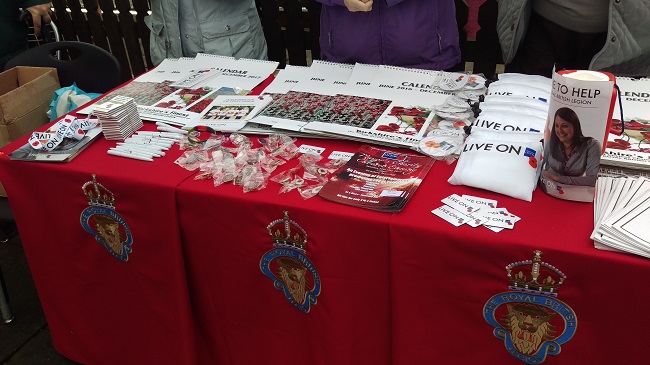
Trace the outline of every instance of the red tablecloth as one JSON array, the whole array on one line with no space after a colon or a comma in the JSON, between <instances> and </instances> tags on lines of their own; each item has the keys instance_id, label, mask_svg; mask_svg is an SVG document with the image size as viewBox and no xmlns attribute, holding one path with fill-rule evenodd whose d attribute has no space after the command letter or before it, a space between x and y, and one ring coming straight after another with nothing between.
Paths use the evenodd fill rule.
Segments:
<instances>
[{"instance_id":1,"label":"red tablecloth","mask_svg":"<svg viewBox=\"0 0 650 365\"><path fill-rule=\"evenodd\" d=\"M195 323L190 307L175 199L177 184L193 174L172 164L179 153L175 146L170 154L151 163L112 156L105 152L116 144L101 137L69 163L57 163L10 161L6 155L0 156L0 178L7 191L26 255L56 349L65 356L80 363L97 365L132 364L186 364L194 362L196 352ZM113 193L115 212L122 217L132 236L131 252L126 262L118 259L83 228L81 214L89 205L81 187L92 179L94 173L97 181ZM26 138L1 149L8 152L26 142Z\"/></svg>"},{"instance_id":2,"label":"red tablecloth","mask_svg":"<svg viewBox=\"0 0 650 365\"><path fill-rule=\"evenodd\" d=\"M505 267L514 262L532 259L535 249L543 252L542 259L567 275L556 299L566 304L577 318L574 336L545 358L546 363L643 364L650 317L645 313L650 297L641 284L650 273L650 261L635 256L596 250L589 238L593 225L593 205L558 200L536 190L531 203L476 189L446 183L455 166L437 162L402 213L386 214L333 203L317 197L304 201L296 191L279 195L279 185L271 181L264 191L246 193L231 183L214 188L212 181L192 179L194 174L172 163L182 153L175 147L164 157L150 163L106 155L106 150L116 143L100 139L70 163L60 164L10 161L6 155L0 157L0 179L8 191L24 247L57 350L70 359L86 364L279 364L308 362L318 364L374 364L477 363L522 364L484 317L489 298L511 292ZM283 217L284 212L308 234L304 256L315 269L308 278L320 283L320 293L306 311L298 309L260 268L274 247L266 225ZM92 179L91 174L115 196L115 210L129 227L133 240L127 262L118 260L81 226L81 213L89 206L81 186ZM430 213L452 192L497 199L500 205L522 218L513 229L496 233L483 228L455 227ZM334 150L355 152L360 143L312 139L298 142L325 147L325 157ZM1 149L8 153L27 139ZM556 331L568 332L567 327L555 326ZM519 299L542 300L523 295ZM538 361L532 353L527 362ZM293 159L284 169L298 163ZM558 314L551 322L560 323Z\"/></svg>"},{"instance_id":3,"label":"red tablecloth","mask_svg":"<svg viewBox=\"0 0 650 365\"><path fill-rule=\"evenodd\" d=\"M200 364L273 364L296 363L329 364L390 364L390 272L386 270L389 263L389 222L392 215L350 208L326 201L318 197L305 200L295 191L279 195L280 184L271 181L265 190L243 194L242 187L228 184L215 188L212 181L186 180L177 190L178 208L193 309L199 318L200 338L206 342L199 345ZM274 246L266 227L273 221L283 218L283 211L289 211L289 218L302 227L308 235L305 256L311 261L321 280L321 294L306 313L294 307L260 269L260 260ZM359 144L319 140L302 141L313 146L337 146L340 151L354 152ZM291 168L298 163L295 158L286 164Z\"/></svg>"},{"instance_id":4,"label":"red tablecloth","mask_svg":"<svg viewBox=\"0 0 650 365\"><path fill-rule=\"evenodd\" d=\"M514 262L532 259L534 250L543 251L542 260L561 270L568 277L559 289L557 299L570 307L578 319L574 337L560 347L560 354L546 357L547 364L610 364L618 362L640 364L646 362L642 343L649 338L644 329L650 324L650 317L645 314L650 295L639 287L640 280L650 274L650 261L639 257L595 249L589 237L593 228L593 204L564 201L549 196L537 189L531 203L482 190L461 186L452 186L446 182L454 167L437 162L412 200L401 213L393 216L390 223L390 252L393 364L435 363L439 359L460 364L490 363L507 364L523 364L509 353L503 341L492 335L493 328L484 319L484 307L490 298L501 293L512 293L505 267ZM498 200L498 205L523 218L511 229L496 233L482 227L472 228L466 225L457 228L428 212L441 205L440 200L453 193L473 195ZM551 323L558 324L556 331L570 331L562 326L558 313ZM542 297L535 304L554 299ZM528 363L536 363L533 355Z\"/></svg>"}]
</instances>

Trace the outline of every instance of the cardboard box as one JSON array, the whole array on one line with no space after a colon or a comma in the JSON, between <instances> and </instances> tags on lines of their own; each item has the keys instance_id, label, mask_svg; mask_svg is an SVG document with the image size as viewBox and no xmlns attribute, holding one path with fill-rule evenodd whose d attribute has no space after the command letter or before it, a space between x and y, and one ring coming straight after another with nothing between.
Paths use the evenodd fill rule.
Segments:
<instances>
[{"instance_id":1,"label":"cardboard box","mask_svg":"<svg viewBox=\"0 0 650 365\"><path fill-rule=\"evenodd\" d=\"M0 73L0 148L50 122L46 114L54 97L54 92L60 88L57 72L55 68L37 67L27 67L19 66ZM0 196L7 196L4 190L0 183Z\"/></svg>"}]
</instances>

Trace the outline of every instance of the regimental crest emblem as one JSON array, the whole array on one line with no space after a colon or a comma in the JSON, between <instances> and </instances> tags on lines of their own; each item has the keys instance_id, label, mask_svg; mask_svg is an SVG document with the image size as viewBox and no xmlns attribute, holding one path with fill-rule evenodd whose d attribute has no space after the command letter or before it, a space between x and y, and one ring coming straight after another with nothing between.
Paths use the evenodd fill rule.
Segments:
<instances>
[{"instance_id":1,"label":"regimental crest emblem","mask_svg":"<svg viewBox=\"0 0 650 365\"><path fill-rule=\"evenodd\" d=\"M565 274L550 264L541 261L542 251L535 251L533 259L524 261L515 262L505 267L510 283L509 287L511 291L498 294L489 299L483 308L483 315L487 322L494 327L494 336L504 342L506 349L511 355L528 364L539 364L545 361L547 355L558 355L561 350L561 346L570 340L575 334L577 327L577 318L573 310L566 304L558 299L558 290L566 278Z\"/></svg>"},{"instance_id":2,"label":"regimental crest emblem","mask_svg":"<svg viewBox=\"0 0 650 365\"><path fill-rule=\"evenodd\" d=\"M89 206L82 211L80 218L82 227L89 233L93 235L98 243L107 249L109 253L119 260L124 262L128 261L128 254L132 252L133 237L129 228L125 221L115 209L115 198L112 192L96 181L96 176L92 173L92 180L85 183L82 187L83 192L88 200Z\"/></svg>"},{"instance_id":3,"label":"regimental crest emblem","mask_svg":"<svg viewBox=\"0 0 650 365\"><path fill-rule=\"evenodd\" d=\"M274 220L266 227L275 248L265 253L260 262L260 270L273 281L275 288L283 292L287 300L296 308L307 314L310 310L311 306L317 304L317 298L321 291L321 279L315 267L306 255L307 233L295 222L289 219L289 213L285 210L283 219Z\"/></svg>"}]
</instances>

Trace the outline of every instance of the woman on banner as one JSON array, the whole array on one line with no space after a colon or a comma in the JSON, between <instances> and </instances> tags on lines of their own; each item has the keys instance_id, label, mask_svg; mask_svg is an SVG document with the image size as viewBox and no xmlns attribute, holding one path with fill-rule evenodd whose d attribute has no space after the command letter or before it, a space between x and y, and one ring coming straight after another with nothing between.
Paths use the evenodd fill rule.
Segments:
<instances>
[{"instance_id":1,"label":"woman on banner","mask_svg":"<svg viewBox=\"0 0 650 365\"><path fill-rule=\"evenodd\" d=\"M316 0L322 3L320 25L320 40L321 56L323 60L342 63L358 63L388 65L437 70L449 69L460 62L459 37L455 14L455 2L451 0Z\"/></svg>"},{"instance_id":2,"label":"woman on banner","mask_svg":"<svg viewBox=\"0 0 650 365\"><path fill-rule=\"evenodd\" d=\"M557 110L554 116L553 129L548 137L544 151L544 164L542 176L558 183L583 186L595 186L598 174L601 151L600 143L595 139L583 135L579 118L575 111L565 106Z\"/></svg>"}]
</instances>

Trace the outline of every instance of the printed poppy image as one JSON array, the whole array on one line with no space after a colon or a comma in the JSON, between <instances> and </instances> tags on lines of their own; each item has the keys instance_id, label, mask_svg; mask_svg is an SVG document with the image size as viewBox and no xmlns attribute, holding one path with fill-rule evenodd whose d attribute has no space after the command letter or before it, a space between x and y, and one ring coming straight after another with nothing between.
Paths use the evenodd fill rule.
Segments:
<instances>
[{"instance_id":1,"label":"printed poppy image","mask_svg":"<svg viewBox=\"0 0 650 365\"><path fill-rule=\"evenodd\" d=\"M529 162L530 166L536 169L538 167L538 163L536 158L534 156L530 156L529 158Z\"/></svg>"},{"instance_id":2,"label":"printed poppy image","mask_svg":"<svg viewBox=\"0 0 650 365\"><path fill-rule=\"evenodd\" d=\"M467 126L467 123L464 121L457 121L453 123L453 126L457 128L461 128Z\"/></svg>"},{"instance_id":3,"label":"printed poppy image","mask_svg":"<svg viewBox=\"0 0 650 365\"><path fill-rule=\"evenodd\" d=\"M440 148L441 146L438 142L432 141L427 141L426 143L425 141L425 146L431 148Z\"/></svg>"},{"instance_id":4,"label":"printed poppy image","mask_svg":"<svg viewBox=\"0 0 650 365\"><path fill-rule=\"evenodd\" d=\"M608 148L619 149L623 150L628 149L632 146L631 145L628 141L623 139L618 138L611 141L607 141L606 147Z\"/></svg>"},{"instance_id":5,"label":"printed poppy image","mask_svg":"<svg viewBox=\"0 0 650 365\"><path fill-rule=\"evenodd\" d=\"M610 133L620 135L622 131L622 124L621 120L617 119L612 119L612 121L610 127Z\"/></svg>"},{"instance_id":6,"label":"printed poppy image","mask_svg":"<svg viewBox=\"0 0 650 365\"><path fill-rule=\"evenodd\" d=\"M393 106L390 110L386 118L392 120L385 125L385 122L375 127L376 130L409 135L414 135L421 131L431 111L429 109L418 106L417 107L411 106L407 107L401 106Z\"/></svg>"},{"instance_id":7,"label":"printed poppy image","mask_svg":"<svg viewBox=\"0 0 650 365\"><path fill-rule=\"evenodd\" d=\"M616 138L612 140L608 140L606 144L606 148L639 152L650 152L650 120L646 120L638 118L622 123L616 119L612 119L612 125L609 132L616 135L620 135L620 138Z\"/></svg>"}]
</instances>

